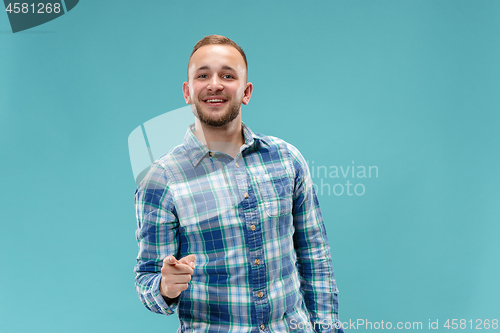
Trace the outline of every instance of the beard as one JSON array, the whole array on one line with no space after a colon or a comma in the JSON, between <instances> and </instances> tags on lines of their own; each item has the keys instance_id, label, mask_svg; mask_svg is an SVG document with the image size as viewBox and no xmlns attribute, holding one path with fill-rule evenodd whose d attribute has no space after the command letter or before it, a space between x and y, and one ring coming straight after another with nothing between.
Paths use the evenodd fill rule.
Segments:
<instances>
[{"instance_id":1,"label":"beard","mask_svg":"<svg viewBox=\"0 0 500 333\"><path fill-rule=\"evenodd\" d=\"M196 103L192 104L192 107L194 115L197 116L200 121L205 124L212 127L220 127L228 124L232 121L237 118L240 112L241 105L234 102L228 105L228 109L221 115L216 117L212 117L209 111L203 110L204 109L201 103Z\"/></svg>"}]
</instances>

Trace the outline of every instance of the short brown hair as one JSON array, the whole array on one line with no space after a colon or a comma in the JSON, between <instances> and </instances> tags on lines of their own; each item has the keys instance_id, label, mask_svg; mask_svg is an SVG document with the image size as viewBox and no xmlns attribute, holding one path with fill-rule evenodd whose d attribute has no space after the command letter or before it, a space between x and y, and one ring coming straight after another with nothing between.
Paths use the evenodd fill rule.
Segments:
<instances>
[{"instance_id":1,"label":"short brown hair","mask_svg":"<svg viewBox=\"0 0 500 333\"><path fill-rule=\"evenodd\" d=\"M243 50L240 46L230 39L224 36L218 35L208 35L210 36L206 36L196 43L190 56L189 61L190 61L193 55L197 50L203 46L208 45L228 45L234 47L242 56L245 63L246 69L248 74L248 66L246 56Z\"/></svg>"}]
</instances>

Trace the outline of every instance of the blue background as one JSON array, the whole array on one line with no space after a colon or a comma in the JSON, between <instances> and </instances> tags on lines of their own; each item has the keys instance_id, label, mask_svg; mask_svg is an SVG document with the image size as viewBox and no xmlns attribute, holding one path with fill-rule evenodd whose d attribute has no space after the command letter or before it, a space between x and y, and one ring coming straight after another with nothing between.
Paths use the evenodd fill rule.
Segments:
<instances>
[{"instance_id":1,"label":"blue background","mask_svg":"<svg viewBox=\"0 0 500 333\"><path fill-rule=\"evenodd\" d=\"M446 319L500 319L499 257L500 213L500 93L500 2L491 0L348 1L220 2L114 1L81 1L72 11L49 23L12 35L6 12L0 15L0 99L1 217L0 332L130 332L143 331L176 332L178 319L149 313L141 304L135 293L133 268L137 252L133 198L135 187L126 140L133 129L154 117L185 105L180 86L185 79L187 60L194 44L202 37L213 33L229 36L243 47L249 60L249 79L255 85L251 103L243 109L243 120L255 131L280 137L299 147L306 159L317 166L378 166L378 178L351 179L351 183L363 183L367 191L361 196L322 194L319 198L332 248L333 263L340 292L340 318L343 322L360 318L374 322L421 321L426 331L429 321L439 319L440 331ZM327 178L331 185L348 180Z\"/></svg>"}]
</instances>

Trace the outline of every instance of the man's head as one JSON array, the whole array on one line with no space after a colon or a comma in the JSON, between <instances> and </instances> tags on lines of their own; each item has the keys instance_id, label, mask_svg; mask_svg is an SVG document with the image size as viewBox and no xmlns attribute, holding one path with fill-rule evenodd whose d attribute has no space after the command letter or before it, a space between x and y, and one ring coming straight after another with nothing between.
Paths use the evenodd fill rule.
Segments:
<instances>
[{"instance_id":1,"label":"man's head","mask_svg":"<svg viewBox=\"0 0 500 333\"><path fill-rule=\"evenodd\" d=\"M224 36L212 35L204 38L195 45L188 64L188 81L183 83L183 92L186 103L191 104L195 115L202 123L214 127L224 126L236 119L241 120L240 110L242 104L248 104L251 96L253 87L251 83L247 82L247 64L246 57L242 49L235 43Z\"/></svg>"}]
</instances>

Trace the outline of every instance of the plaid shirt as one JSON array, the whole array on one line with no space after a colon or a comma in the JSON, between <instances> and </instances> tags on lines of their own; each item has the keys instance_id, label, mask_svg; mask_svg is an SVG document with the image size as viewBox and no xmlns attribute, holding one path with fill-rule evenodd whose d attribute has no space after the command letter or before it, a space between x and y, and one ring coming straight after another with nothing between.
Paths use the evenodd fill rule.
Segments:
<instances>
[{"instance_id":1,"label":"plaid shirt","mask_svg":"<svg viewBox=\"0 0 500 333\"><path fill-rule=\"evenodd\" d=\"M295 147L276 137L257 135L243 124L244 143L235 159L221 152L212 152L195 137L192 125L185 135L184 142L156 161L136 191L135 200L138 227L136 234L139 246L139 252L135 268L137 292L144 305L153 312L168 315L177 310L180 322L179 332L336 332L335 323L339 326L337 291L331 260L330 250L317 199L307 165L301 154ZM173 255L178 259L190 254L196 254L196 267L188 287L172 305L167 305L159 290L162 262L165 257Z\"/></svg>"}]
</instances>

